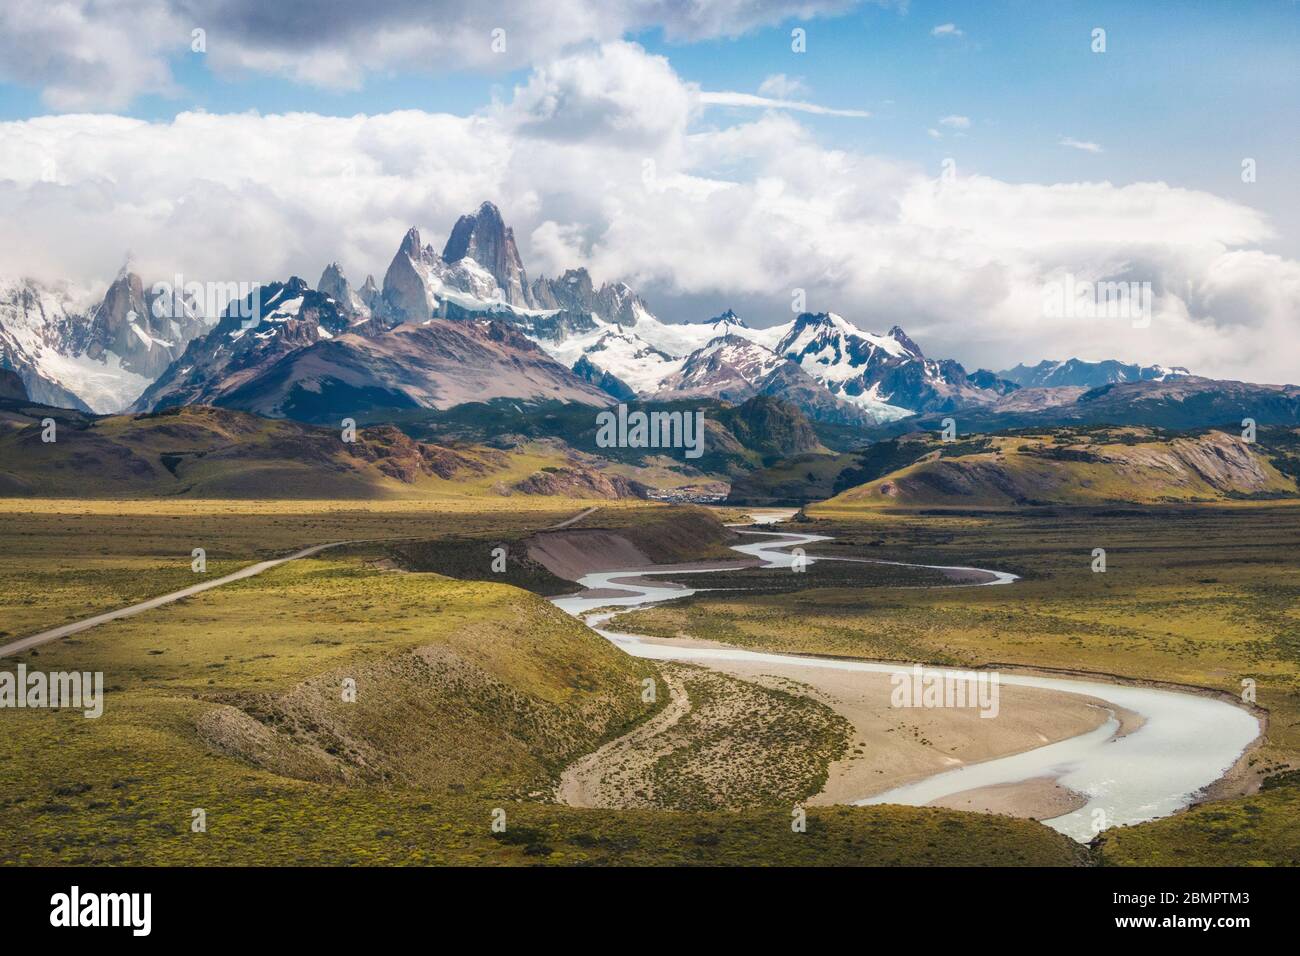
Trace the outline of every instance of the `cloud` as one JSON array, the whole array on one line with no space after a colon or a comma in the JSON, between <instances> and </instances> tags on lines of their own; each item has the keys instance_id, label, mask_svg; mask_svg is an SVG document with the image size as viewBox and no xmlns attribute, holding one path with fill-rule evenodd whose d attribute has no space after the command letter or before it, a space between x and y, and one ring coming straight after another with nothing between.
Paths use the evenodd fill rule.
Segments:
<instances>
[{"instance_id":1,"label":"cloud","mask_svg":"<svg viewBox=\"0 0 1300 956\"><path fill-rule=\"evenodd\" d=\"M763 96L779 99L788 99L808 95L809 89L802 77L790 77L782 73L768 75L758 87L758 93Z\"/></svg>"},{"instance_id":2,"label":"cloud","mask_svg":"<svg viewBox=\"0 0 1300 956\"><path fill-rule=\"evenodd\" d=\"M1058 141L1058 145L1067 147L1081 151L1097 154L1103 152L1103 147L1096 143L1087 141L1080 141L1070 137L1061 137Z\"/></svg>"},{"instance_id":3,"label":"cloud","mask_svg":"<svg viewBox=\"0 0 1300 956\"><path fill-rule=\"evenodd\" d=\"M188 49L191 38L168 8L155 0L123 0L115 4L37 0L8 0L0 6L0 79L42 84L45 103L57 110L75 110L93 107L122 108L141 93L171 94L176 90L171 71L163 60L138 47L138 36L171 35Z\"/></svg>"},{"instance_id":4,"label":"cloud","mask_svg":"<svg viewBox=\"0 0 1300 956\"><path fill-rule=\"evenodd\" d=\"M856 5L857 0L599 0L507 0L490 4L445 0L274 0L5 0L0 5L0 80L39 87L46 105L56 110L121 109L141 94L171 94L177 90L172 68L182 59L192 59L191 30L203 29L207 37L206 64L219 75L251 73L281 76L299 83L330 89L357 89L371 73L402 71L433 73L470 69L503 72L540 63L588 44L606 42L658 27L670 42L732 37L794 17L804 19L841 13Z\"/></svg>"},{"instance_id":5,"label":"cloud","mask_svg":"<svg viewBox=\"0 0 1300 956\"><path fill-rule=\"evenodd\" d=\"M953 23L949 22L934 27L931 31L931 35L935 37L946 37L944 36L959 37L964 36L964 32Z\"/></svg>"},{"instance_id":6,"label":"cloud","mask_svg":"<svg viewBox=\"0 0 1300 956\"><path fill-rule=\"evenodd\" d=\"M710 106L750 107L789 110L820 115L863 118L870 117L870 112L861 110L832 108L806 102L778 99L737 92L702 92L697 96L700 103Z\"/></svg>"},{"instance_id":7,"label":"cloud","mask_svg":"<svg viewBox=\"0 0 1300 956\"><path fill-rule=\"evenodd\" d=\"M513 128L527 135L564 141L601 141L626 149L648 150L681 138L695 108L696 89L680 81L665 57L647 54L640 46L620 41L554 61L535 70L525 85L518 87L506 115Z\"/></svg>"},{"instance_id":8,"label":"cloud","mask_svg":"<svg viewBox=\"0 0 1300 956\"><path fill-rule=\"evenodd\" d=\"M131 247L146 279L175 275L220 282L280 279L298 273L311 281L335 258L354 281L382 275L409 225L438 247L458 216L492 199L514 227L530 276L582 265L599 281L626 278L667 318L699 318L702 309L733 304L758 326L789 319L792 289L805 288L810 308L834 310L877 332L899 323L931 353L989 367L1072 356L1185 365L1203 374L1283 382L1299 368L1300 263L1264 251L1274 232L1264 214L1226 198L1162 183L1014 183L971 174L948 181L910 163L857 150L826 147L793 110L704 111L697 88L679 78L664 59L618 41L541 64L507 101L467 116L408 111L355 117L185 113L163 123L100 115L66 115L0 124L0 259L5 271L104 283ZM1080 279L1149 281L1156 312L1147 330L1121 322L1050 318L1044 309L1044 289L1068 274Z\"/></svg>"},{"instance_id":9,"label":"cloud","mask_svg":"<svg viewBox=\"0 0 1300 956\"><path fill-rule=\"evenodd\" d=\"M955 129L962 130L970 129L971 123L970 118L960 115L948 115L939 119L939 124Z\"/></svg>"}]
</instances>

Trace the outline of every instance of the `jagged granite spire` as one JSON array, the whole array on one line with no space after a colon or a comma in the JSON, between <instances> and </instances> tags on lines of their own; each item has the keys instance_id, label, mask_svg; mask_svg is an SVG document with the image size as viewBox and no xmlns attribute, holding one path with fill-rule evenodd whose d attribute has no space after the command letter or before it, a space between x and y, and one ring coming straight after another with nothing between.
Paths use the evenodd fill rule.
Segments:
<instances>
[{"instance_id":1,"label":"jagged granite spire","mask_svg":"<svg viewBox=\"0 0 1300 956\"><path fill-rule=\"evenodd\" d=\"M449 265L468 257L487 270L496 280L508 303L519 306L532 306L532 299L526 274L513 235L513 230L506 226L497 207L490 202L484 202L474 214L461 216L453 228L441 256Z\"/></svg>"},{"instance_id":2,"label":"jagged granite spire","mask_svg":"<svg viewBox=\"0 0 1300 956\"><path fill-rule=\"evenodd\" d=\"M360 295L354 292L337 262L332 262L324 269L316 288L318 292L333 299L343 313L352 316L368 313L369 308Z\"/></svg>"}]
</instances>

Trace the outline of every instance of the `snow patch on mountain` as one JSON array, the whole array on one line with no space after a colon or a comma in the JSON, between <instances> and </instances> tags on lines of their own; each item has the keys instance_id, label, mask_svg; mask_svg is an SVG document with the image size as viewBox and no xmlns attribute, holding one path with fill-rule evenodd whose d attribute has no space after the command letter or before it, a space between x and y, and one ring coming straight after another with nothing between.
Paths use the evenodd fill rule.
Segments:
<instances>
[{"instance_id":1,"label":"snow patch on mountain","mask_svg":"<svg viewBox=\"0 0 1300 956\"><path fill-rule=\"evenodd\" d=\"M869 388L857 394L831 392L837 397L858 407L868 413L879 423L894 421L914 415L915 410L892 404L882 393L880 383L873 383Z\"/></svg>"},{"instance_id":2,"label":"snow patch on mountain","mask_svg":"<svg viewBox=\"0 0 1300 956\"><path fill-rule=\"evenodd\" d=\"M561 363L571 368L583 357L600 370L608 372L638 392L648 394L658 390L662 382L681 368L683 360L661 350L650 344L637 334L618 325L595 319L596 327L593 331L568 337L559 341L529 336L534 341Z\"/></svg>"},{"instance_id":3,"label":"snow patch on mountain","mask_svg":"<svg viewBox=\"0 0 1300 956\"><path fill-rule=\"evenodd\" d=\"M817 315L803 314L791 324L789 331L777 344L775 351L796 361L808 372L824 382L843 383L861 376L863 367L880 363L884 358L920 359L892 337L864 332L835 313Z\"/></svg>"},{"instance_id":4,"label":"snow patch on mountain","mask_svg":"<svg viewBox=\"0 0 1300 956\"><path fill-rule=\"evenodd\" d=\"M773 339L769 330L758 330L749 328L730 310L711 319L687 323L664 323L647 310L642 309L635 327L638 336L655 347L675 356L684 357L722 336L735 334L756 342L770 350L779 339L779 335Z\"/></svg>"},{"instance_id":5,"label":"snow patch on mountain","mask_svg":"<svg viewBox=\"0 0 1300 956\"><path fill-rule=\"evenodd\" d=\"M41 365L42 373L72 391L92 412L106 414L118 412L128 407L151 383L151 379L122 367L121 358L112 352L102 353L101 359L93 359L84 354L68 356L50 350L45 353Z\"/></svg>"}]
</instances>

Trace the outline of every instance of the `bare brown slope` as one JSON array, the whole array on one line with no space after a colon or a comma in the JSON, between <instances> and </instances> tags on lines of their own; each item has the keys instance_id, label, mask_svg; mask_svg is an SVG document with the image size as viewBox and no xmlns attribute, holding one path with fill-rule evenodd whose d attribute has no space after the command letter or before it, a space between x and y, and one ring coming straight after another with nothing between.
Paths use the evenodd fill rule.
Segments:
<instances>
[{"instance_id":1,"label":"bare brown slope","mask_svg":"<svg viewBox=\"0 0 1300 956\"><path fill-rule=\"evenodd\" d=\"M496 322L433 320L418 324L405 324L376 336L346 334L291 352L259 375L214 399L214 403L273 417L290 417L305 421L333 421L344 415L358 416L368 410L417 407L446 409L459 404L502 398L567 401L596 406L610 404L610 396L582 380L518 332Z\"/></svg>"},{"instance_id":2,"label":"bare brown slope","mask_svg":"<svg viewBox=\"0 0 1300 956\"><path fill-rule=\"evenodd\" d=\"M728 555L736 557L725 545L738 537L705 508L687 507L666 508L649 516L639 513L631 517L596 511L568 529L538 533L526 541L529 556L559 578L574 580L596 570L641 568Z\"/></svg>"},{"instance_id":3,"label":"bare brown slope","mask_svg":"<svg viewBox=\"0 0 1300 956\"><path fill-rule=\"evenodd\" d=\"M355 442L343 442L341 431L202 406L179 408L152 415L98 417L35 406L8 409L0 424L0 493L64 497L136 497L186 495L191 497L356 498L410 493L423 482L441 479L472 480L507 471L511 456L498 450L475 447L455 449L413 441L395 428L384 426L358 430ZM56 419L55 442L42 441L44 416Z\"/></svg>"},{"instance_id":4,"label":"bare brown slope","mask_svg":"<svg viewBox=\"0 0 1300 956\"><path fill-rule=\"evenodd\" d=\"M1079 504L1220 501L1232 498L1294 496L1297 482L1278 471L1258 448L1240 437L1213 430L1197 437L1164 438L1144 428L1096 429L1083 436L1069 432L1036 436L991 436L970 441L971 453L947 456L941 445L919 462L833 497L814 509L828 511L854 507L964 505L1000 507L1040 504Z\"/></svg>"}]
</instances>

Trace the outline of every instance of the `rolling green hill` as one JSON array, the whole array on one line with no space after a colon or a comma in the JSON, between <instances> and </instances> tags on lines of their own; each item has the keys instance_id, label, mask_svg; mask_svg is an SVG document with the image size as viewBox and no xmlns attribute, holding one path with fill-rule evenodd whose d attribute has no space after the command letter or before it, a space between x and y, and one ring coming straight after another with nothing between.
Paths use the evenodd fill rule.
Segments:
<instances>
[{"instance_id":1,"label":"rolling green hill","mask_svg":"<svg viewBox=\"0 0 1300 956\"><path fill-rule=\"evenodd\" d=\"M933 435L911 436L909 453L917 453L912 462L843 491L810 509L810 513L829 514L844 510L902 507L968 506L998 508L1040 505L1092 505L1119 502L1150 504L1296 496L1297 486L1285 432L1270 437L1268 443L1249 444L1238 436L1212 430L1196 435L1178 436L1142 428L1097 427L982 436L946 444Z\"/></svg>"},{"instance_id":2,"label":"rolling green hill","mask_svg":"<svg viewBox=\"0 0 1300 956\"><path fill-rule=\"evenodd\" d=\"M544 494L575 498L635 497L637 489L624 479L603 473L556 452L503 450L459 443L456 447L415 441L394 426L378 425L357 430L354 442L345 442L340 430L204 406L178 407L152 414L100 416L10 400L0 403L0 496L123 498L177 496L197 498L344 499L459 497L478 495ZM54 442L43 441L47 419L54 420Z\"/></svg>"}]
</instances>

